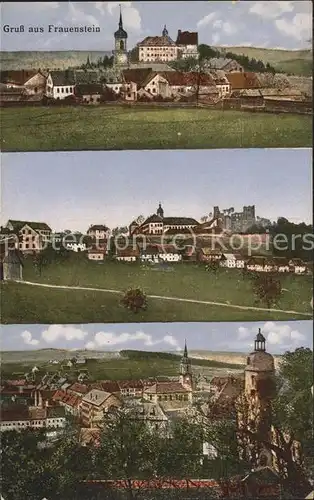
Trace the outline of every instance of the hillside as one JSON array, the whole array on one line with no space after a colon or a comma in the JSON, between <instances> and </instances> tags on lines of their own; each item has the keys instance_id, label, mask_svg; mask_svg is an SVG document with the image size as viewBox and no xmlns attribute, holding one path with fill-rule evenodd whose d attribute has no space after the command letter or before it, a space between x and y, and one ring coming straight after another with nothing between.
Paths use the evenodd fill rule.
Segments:
<instances>
[{"instance_id":1,"label":"hillside","mask_svg":"<svg viewBox=\"0 0 314 500\"><path fill-rule=\"evenodd\" d=\"M246 47L236 46L234 47L215 47L221 51L232 52L239 55L244 55L250 58L263 61L264 63L268 63L280 72L291 74L307 76L312 76L312 52L310 49L298 50L291 50L275 49L252 47Z\"/></svg>"},{"instance_id":2,"label":"hillside","mask_svg":"<svg viewBox=\"0 0 314 500\"><path fill-rule=\"evenodd\" d=\"M63 69L78 66L86 62L88 55L92 63L96 62L100 57L111 56L111 51L77 51L52 51L48 52L42 51L37 51L1 52L1 65L3 70L34 69ZM255 59L260 60L273 66L280 72L292 73L298 75L311 76L312 72L312 53L310 49L306 50L287 50L237 46L233 47L214 47L221 51L229 51L239 55L242 54Z\"/></svg>"},{"instance_id":3,"label":"hillside","mask_svg":"<svg viewBox=\"0 0 314 500\"><path fill-rule=\"evenodd\" d=\"M96 62L101 57L112 55L110 51L48 51L18 51L14 52L1 52L0 54L2 70L36 69L65 69L69 67L75 67L86 63L88 56L91 62Z\"/></svg>"}]
</instances>

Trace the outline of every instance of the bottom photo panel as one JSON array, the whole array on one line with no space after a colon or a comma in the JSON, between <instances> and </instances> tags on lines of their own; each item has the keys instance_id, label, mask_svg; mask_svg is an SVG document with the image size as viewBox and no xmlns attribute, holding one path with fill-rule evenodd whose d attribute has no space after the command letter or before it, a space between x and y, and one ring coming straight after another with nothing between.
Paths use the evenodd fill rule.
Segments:
<instances>
[{"instance_id":1,"label":"bottom photo panel","mask_svg":"<svg viewBox=\"0 0 314 500\"><path fill-rule=\"evenodd\" d=\"M1 500L161 499L268 498L313 498L313 325L311 321L269 322L87 324L77 325L2 325L1 382Z\"/></svg>"}]
</instances>

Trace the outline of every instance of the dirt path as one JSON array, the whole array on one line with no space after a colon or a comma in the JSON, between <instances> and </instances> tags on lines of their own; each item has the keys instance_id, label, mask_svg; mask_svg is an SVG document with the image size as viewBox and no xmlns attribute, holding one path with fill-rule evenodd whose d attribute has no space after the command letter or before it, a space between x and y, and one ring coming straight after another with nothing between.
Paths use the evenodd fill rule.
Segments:
<instances>
[{"instance_id":1,"label":"dirt path","mask_svg":"<svg viewBox=\"0 0 314 500\"><path fill-rule=\"evenodd\" d=\"M312 313L301 312L289 310L284 310L271 308L271 309L262 308L251 306L244 306L225 303L210 301L205 301L193 299L188 299L175 297L152 295L148 295L146 297L160 300L164 300L182 302L199 304L219 306L224 307L245 310L252 310L270 312L278 312L295 315L300 315L308 317L312 317ZM84 287L76 286L54 285L25 281L18 281L19 283L34 286L57 289L77 290L90 291L95 291L108 293L123 294L123 292L118 290L104 289L100 288Z\"/></svg>"}]
</instances>

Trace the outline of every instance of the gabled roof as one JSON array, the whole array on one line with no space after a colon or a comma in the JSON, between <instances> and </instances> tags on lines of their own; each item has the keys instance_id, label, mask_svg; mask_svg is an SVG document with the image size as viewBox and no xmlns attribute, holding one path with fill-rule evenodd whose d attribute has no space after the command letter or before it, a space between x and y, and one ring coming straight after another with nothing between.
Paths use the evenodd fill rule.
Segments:
<instances>
[{"instance_id":1,"label":"gabled roof","mask_svg":"<svg viewBox=\"0 0 314 500\"><path fill-rule=\"evenodd\" d=\"M227 66L231 61L232 63L232 59L224 58L212 58L208 60L208 65L212 68L220 70Z\"/></svg>"},{"instance_id":2,"label":"gabled roof","mask_svg":"<svg viewBox=\"0 0 314 500\"><path fill-rule=\"evenodd\" d=\"M107 231L110 229L107 226L103 225L93 225L89 227L88 232L93 231Z\"/></svg>"},{"instance_id":3,"label":"gabled roof","mask_svg":"<svg viewBox=\"0 0 314 500\"><path fill-rule=\"evenodd\" d=\"M151 37L153 36L148 36L143 40L136 45L140 47L149 46L176 46L175 42L169 37L167 36L159 36Z\"/></svg>"},{"instance_id":4,"label":"gabled roof","mask_svg":"<svg viewBox=\"0 0 314 500\"><path fill-rule=\"evenodd\" d=\"M162 219L165 225L197 225L199 224L194 218L184 217L165 217Z\"/></svg>"},{"instance_id":5,"label":"gabled roof","mask_svg":"<svg viewBox=\"0 0 314 500\"><path fill-rule=\"evenodd\" d=\"M12 83L14 84L23 86L28 80L37 74L41 74L41 72L34 70L5 70L0 72L0 77L1 83Z\"/></svg>"},{"instance_id":6,"label":"gabled roof","mask_svg":"<svg viewBox=\"0 0 314 500\"><path fill-rule=\"evenodd\" d=\"M165 78L171 86L191 86L195 85L206 86L214 86L215 82L213 78L210 74L205 73L191 72L167 71L158 73Z\"/></svg>"},{"instance_id":7,"label":"gabled roof","mask_svg":"<svg viewBox=\"0 0 314 500\"><path fill-rule=\"evenodd\" d=\"M164 219L156 214L154 214L152 215L146 219L142 225L144 225L150 223L159 223L163 222Z\"/></svg>"},{"instance_id":8,"label":"gabled roof","mask_svg":"<svg viewBox=\"0 0 314 500\"><path fill-rule=\"evenodd\" d=\"M230 84L232 89L247 89L258 88L261 86L256 74L251 72L230 72L232 73L227 73L226 76Z\"/></svg>"},{"instance_id":9,"label":"gabled roof","mask_svg":"<svg viewBox=\"0 0 314 500\"><path fill-rule=\"evenodd\" d=\"M124 70L122 73L123 78L126 83L134 82L135 83L140 87L142 86L145 81L149 76L152 72L152 68L148 67L149 68L128 69Z\"/></svg>"},{"instance_id":10,"label":"gabled roof","mask_svg":"<svg viewBox=\"0 0 314 500\"><path fill-rule=\"evenodd\" d=\"M26 225L30 226L30 227L36 231L38 230L42 230L51 231L51 229L47 224L42 222L28 221L13 220L9 220L7 224L11 224L13 226L13 230L15 231L19 231L20 230Z\"/></svg>"},{"instance_id":11,"label":"gabled roof","mask_svg":"<svg viewBox=\"0 0 314 500\"><path fill-rule=\"evenodd\" d=\"M75 76L74 71L68 70L61 71L59 70L54 70L49 72L52 79L53 83L54 86L58 86L75 85Z\"/></svg>"},{"instance_id":12,"label":"gabled roof","mask_svg":"<svg viewBox=\"0 0 314 500\"><path fill-rule=\"evenodd\" d=\"M198 34L197 32L193 32L185 31L178 30L178 36L177 34L176 44L179 45L198 45Z\"/></svg>"},{"instance_id":13,"label":"gabled roof","mask_svg":"<svg viewBox=\"0 0 314 500\"><path fill-rule=\"evenodd\" d=\"M96 406L99 406L105 402L111 395L111 394L105 391L100 390L96 389L93 389L87 393L83 398L82 401L87 402Z\"/></svg>"},{"instance_id":14,"label":"gabled roof","mask_svg":"<svg viewBox=\"0 0 314 500\"><path fill-rule=\"evenodd\" d=\"M157 382L157 383L150 387L145 390L145 393L150 394L162 394L181 393L186 393L190 392L189 390L184 387L181 383L177 382Z\"/></svg>"},{"instance_id":15,"label":"gabled roof","mask_svg":"<svg viewBox=\"0 0 314 500\"><path fill-rule=\"evenodd\" d=\"M83 83L81 84L77 84L75 88L75 95L79 96L95 94L102 94L103 92L103 88L102 84L94 83Z\"/></svg>"}]
</instances>

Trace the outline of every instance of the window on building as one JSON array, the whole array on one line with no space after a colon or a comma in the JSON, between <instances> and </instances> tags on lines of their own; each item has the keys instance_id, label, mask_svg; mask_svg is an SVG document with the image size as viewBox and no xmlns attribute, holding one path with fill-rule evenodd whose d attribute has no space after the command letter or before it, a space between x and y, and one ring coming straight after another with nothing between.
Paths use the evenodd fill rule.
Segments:
<instances>
[{"instance_id":1,"label":"window on building","mask_svg":"<svg viewBox=\"0 0 314 500\"><path fill-rule=\"evenodd\" d=\"M61 93L64 93L64 88L62 86L61 91Z\"/></svg>"},{"instance_id":2,"label":"window on building","mask_svg":"<svg viewBox=\"0 0 314 500\"><path fill-rule=\"evenodd\" d=\"M60 91L60 89L58 88L56 90L58 94Z\"/></svg>"}]
</instances>

